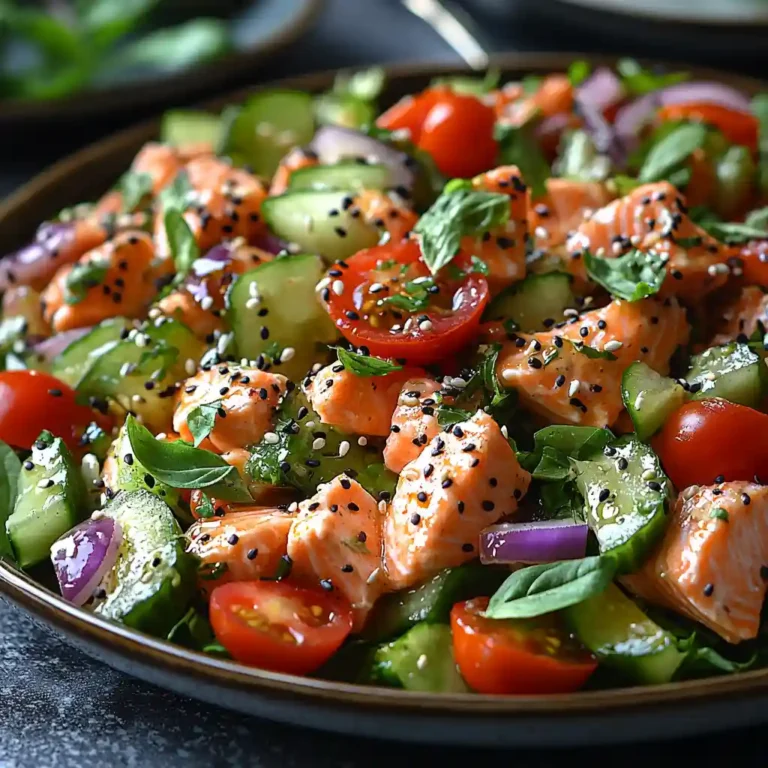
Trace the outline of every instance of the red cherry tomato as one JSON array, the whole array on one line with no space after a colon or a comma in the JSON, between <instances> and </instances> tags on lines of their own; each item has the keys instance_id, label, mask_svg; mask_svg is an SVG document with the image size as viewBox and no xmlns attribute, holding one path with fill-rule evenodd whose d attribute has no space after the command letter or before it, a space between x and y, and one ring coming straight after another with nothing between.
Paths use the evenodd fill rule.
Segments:
<instances>
[{"instance_id":1,"label":"red cherry tomato","mask_svg":"<svg viewBox=\"0 0 768 768\"><path fill-rule=\"evenodd\" d=\"M456 604L451 611L454 655L463 678L477 692L491 694L546 694L571 692L580 688L597 667L597 661L550 618L531 620L504 620L488 619L481 615L487 607L489 598L483 597Z\"/></svg>"},{"instance_id":2,"label":"red cherry tomato","mask_svg":"<svg viewBox=\"0 0 768 768\"><path fill-rule=\"evenodd\" d=\"M742 264L743 279L746 284L757 285L764 288L768 288L768 240L762 240L760 241L752 241L743 246L739 254Z\"/></svg>"},{"instance_id":3,"label":"red cherry tomato","mask_svg":"<svg viewBox=\"0 0 768 768\"><path fill-rule=\"evenodd\" d=\"M243 663L274 671L304 675L318 669L340 646L352 629L352 610L340 596L322 590L299 587L286 582L250 581L230 583L216 587L212 593L210 603L210 620L217 639L235 659Z\"/></svg>"},{"instance_id":4,"label":"red cherry tomato","mask_svg":"<svg viewBox=\"0 0 768 768\"><path fill-rule=\"evenodd\" d=\"M709 485L714 483L716 478L722 477L726 480L752 480L756 475L764 480L768 478L768 416L751 408L719 399L687 402L669 417L662 430L651 442L659 456L665 471L679 491L693 485Z\"/></svg>"},{"instance_id":5,"label":"red cherry tomato","mask_svg":"<svg viewBox=\"0 0 768 768\"><path fill-rule=\"evenodd\" d=\"M499 148L493 136L496 117L494 108L485 104L474 96L456 93L446 88L434 88L403 100L378 118L377 126L391 130L407 128L414 143L432 156L441 172L450 177L470 177L492 168L496 163Z\"/></svg>"},{"instance_id":6,"label":"red cherry tomato","mask_svg":"<svg viewBox=\"0 0 768 768\"><path fill-rule=\"evenodd\" d=\"M76 449L85 427L94 421L105 430L111 429L112 423L111 419L89 407L77 404L75 391L54 376L37 371L15 370L0 372L0 439L15 447L30 448L42 430L47 430L56 436L61 437L70 449Z\"/></svg>"},{"instance_id":7,"label":"red cherry tomato","mask_svg":"<svg viewBox=\"0 0 768 768\"><path fill-rule=\"evenodd\" d=\"M665 106L657 112L658 118L661 122L686 120L700 122L716 127L731 143L747 146L752 152L757 152L759 129L759 123L756 117L750 113L735 110L719 105L707 103L692 102Z\"/></svg>"},{"instance_id":8,"label":"red cherry tomato","mask_svg":"<svg viewBox=\"0 0 768 768\"><path fill-rule=\"evenodd\" d=\"M331 291L328 298L329 313L342 334L356 346L365 346L375 356L403 359L412 364L425 365L448 357L468 344L477 334L481 316L489 297L488 284L482 276L465 272L469 267L469 259L461 254L450 264L460 271L456 278L451 277L448 269L444 270L447 276L433 280L422 258L418 242L405 240L397 244L388 244L361 251L339 266L343 274L339 278L345 287L340 295ZM411 302L420 298L425 299L416 309L410 310Z\"/></svg>"}]
</instances>

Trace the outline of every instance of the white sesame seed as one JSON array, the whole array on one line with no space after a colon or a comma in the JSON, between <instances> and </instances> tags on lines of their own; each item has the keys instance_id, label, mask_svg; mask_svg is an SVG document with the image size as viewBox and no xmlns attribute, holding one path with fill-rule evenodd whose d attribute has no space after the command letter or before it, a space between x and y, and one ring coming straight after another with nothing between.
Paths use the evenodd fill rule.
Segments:
<instances>
[{"instance_id":1,"label":"white sesame seed","mask_svg":"<svg viewBox=\"0 0 768 768\"><path fill-rule=\"evenodd\" d=\"M585 298L584 296L583 303L585 307L587 307L593 304L594 300L594 297L590 296L586 296Z\"/></svg>"},{"instance_id":2,"label":"white sesame seed","mask_svg":"<svg viewBox=\"0 0 768 768\"><path fill-rule=\"evenodd\" d=\"M274 126L270 123L265 122L261 122L257 124L255 131L258 135L265 138L269 138L275 135Z\"/></svg>"},{"instance_id":3,"label":"white sesame seed","mask_svg":"<svg viewBox=\"0 0 768 768\"><path fill-rule=\"evenodd\" d=\"M650 481L655 478L656 474L653 469L646 469L641 476L644 481Z\"/></svg>"},{"instance_id":4,"label":"white sesame seed","mask_svg":"<svg viewBox=\"0 0 768 768\"><path fill-rule=\"evenodd\" d=\"M501 377L506 381L513 381L516 377L516 371L513 369L504 369L501 374Z\"/></svg>"},{"instance_id":5,"label":"white sesame seed","mask_svg":"<svg viewBox=\"0 0 768 768\"><path fill-rule=\"evenodd\" d=\"M332 284L332 290L335 295L340 296L344 293L344 285L341 280L335 279Z\"/></svg>"},{"instance_id":6,"label":"white sesame seed","mask_svg":"<svg viewBox=\"0 0 768 768\"><path fill-rule=\"evenodd\" d=\"M164 432L160 432L155 436L157 440L165 440L167 436L168 435Z\"/></svg>"},{"instance_id":7,"label":"white sesame seed","mask_svg":"<svg viewBox=\"0 0 768 768\"><path fill-rule=\"evenodd\" d=\"M580 391L581 383L578 379L573 379L570 383L568 391L569 397L573 397Z\"/></svg>"},{"instance_id":8,"label":"white sesame seed","mask_svg":"<svg viewBox=\"0 0 768 768\"><path fill-rule=\"evenodd\" d=\"M622 253L623 248L621 243L617 242L612 244L611 249L614 255L618 256L618 255Z\"/></svg>"},{"instance_id":9,"label":"white sesame seed","mask_svg":"<svg viewBox=\"0 0 768 768\"><path fill-rule=\"evenodd\" d=\"M49 479L45 478L40 480L37 484L37 488L41 489L45 489L51 487L52 487L53 484ZM48 484L51 483L50 485Z\"/></svg>"},{"instance_id":10,"label":"white sesame seed","mask_svg":"<svg viewBox=\"0 0 768 768\"><path fill-rule=\"evenodd\" d=\"M251 297L246 301L245 306L246 310L251 310L257 308L260 303L260 299L255 297Z\"/></svg>"},{"instance_id":11,"label":"white sesame seed","mask_svg":"<svg viewBox=\"0 0 768 768\"><path fill-rule=\"evenodd\" d=\"M339 446L338 453L340 457L344 457L349 451L351 447L349 441L342 441Z\"/></svg>"},{"instance_id":12,"label":"white sesame seed","mask_svg":"<svg viewBox=\"0 0 768 768\"><path fill-rule=\"evenodd\" d=\"M305 425L304 425L307 429L311 429L315 427L315 422L312 420L305 422Z\"/></svg>"},{"instance_id":13,"label":"white sesame seed","mask_svg":"<svg viewBox=\"0 0 768 768\"><path fill-rule=\"evenodd\" d=\"M733 267L731 270L731 274L736 277L739 277L743 275L743 269L739 267Z\"/></svg>"},{"instance_id":14,"label":"white sesame seed","mask_svg":"<svg viewBox=\"0 0 768 768\"><path fill-rule=\"evenodd\" d=\"M314 223L311 215L307 214L303 217L303 223L305 231L309 233L313 231L314 227Z\"/></svg>"},{"instance_id":15,"label":"white sesame seed","mask_svg":"<svg viewBox=\"0 0 768 768\"><path fill-rule=\"evenodd\" d=\"M630 243L634 246L635 246L639 245L642 240L641 236L639 235L634 235L630 237Z\"/></svg>"},{"instance_id":16,"label":"white sesame seed","mask_svg":"<svg viewBox=\"0 0 768 768\"><path fill-rule=\"evenodd\" d=\"M418 397L408 394L401 394L400 401L403 405L410 407L417 407L420 402Z\"/></svg>"},{"instance_id":17,"label":"white sesame seed","mask_svg":"<svg viewBox=\"0 0 768 768\"><path fill-rule=\"evenodd\" d=\"M370 293L377 293L383 290L384 290L384 285L378 282L377 282L370 284L369 289L368 289Z\"/></svg>"},{"instance_id":18,"label":"white sesame seed","mask_svg":"<svg viewBox=\"0 0 768 768\"><path fill-rule=\"evenodd\" d=\"M192 376L196 373L197 369L197 364L192 358L188 358L185 362L184 368L185 372L188 376Z\"/></svg>"},{"instance_id":19,"label":"white sesame seed","mask_svg":"<svg viewBox=\"0 0 768 768\"><path fill-rule=\"evenodd\" d=\"M86 453L81 460L81 473L84 479L87 484L92 484L94 480L98 479L100 470L99 462L96 456L91 453Z\"/></svg>"},{"instance_id":20,"label":"white sesame seed","mask_svg":"<svg viewBox=\"0 0 768 768\"><path fill-rule=\"evenodd\" d=\"M312 447L313 450L318 451L325 447L326 443L325 438L319 437L313 440Z\"/></svg>"},{"instance_id":21,"label":"white sesame seed","mask_svg":"<svg viewBox=\"0 0 768 768\"><path fill-rule=\"evenodd\" d=\"M264 434L264 441L268 444L277 444L279 441L279 436L274 432L269 431Z\"/></svg>"},{"instance_id":22,"label":"white sesame seed","mask_svg":"<svg viewBox=\"0 0 768 768\"><path fill-rule=\"evenodd\" d=\"M467 382L464 378L460 377L456 377L452 379L452 385L454 388L461 389L467 386Z\"/></svg>"},{"instance_id":23,"label":"white sesame seed","mask_svg":"<svg viewBox=\"0 0 768 768\"><path fill-rule=\"evenodd\" d=\"M601 246L602 247L597 248L596 253L596 255L600 257L604 257L605 255L605 248Z\"/></svg>"},{"instance_id":24,"label":"white sesame seed","mask_svg":"<svg viewBox=\"0 0 768 768\"><path fill-rule=\"evenodd\" d=\"M148 312L148 318L153 320L161 316L162 314L161 310L156 307L152 307Z\"/></svg>"},{"instance_id":25,"label":"white sesame seed","mask_svg":"<svg viewBox=\"0 0 768 768\"><path fill-rule=\"evenodd\" d=\"M508 430L506 425L502 425L500 430L502 434L505 438L509 438Z\"/></svg>"},{"instance_id":26,"label":"white sesame seed","mask_svg":"<svg viewBox=\"0 0 768 768\"><path fill-rule=\"evenodd\" d=\"M416 665L419 670L423 670L427 666L428 658L425 654L421 654L417 660Z\"/></svg>"},{"instance_id":27,"label":"white sesame seed","mask_svg":"<svg viewBox=\"0 0 768 768\"><path fill-rule=\"evenodd\" d=\"M287 347L282 350L280 357L280 362L282 363L287 362L294 358L296 353L295 348L291 347Z\"/></svg>"},{"instance_id":28,"label":"white sesame seed","mask_svg":"<svg viewBox=\"0 0 768 768\"><path fill-rule=\"evenodd\" d=\"M578 317L579 315L579 311L574 308L567 308L563 311L563 315L566 317Z\"/></svg>"},{"instance_id":29,"label":"white sesame seed","mask_svg":"<svg viewBox=\"0 0 768 768\"><path fill-rule=\"evenodd\" d=\"M103 518L105 514L104 510L99 509L94 511L91 515L91 519L96 520Z\"/></svg>"},{"instance_id":30,"label":"white sesame seed","mask_svg":"<svg viewBox=\"0 0 768 768\"><path fill-rule=\"evenodd\" d=\"M533 339L526 350L525 355L529 355L535 352L539 351L540 344L537 340Z\"/></svg>"},{"instance_id":31,"label":"white sesame seed","mask_svg":"<svg viewBox=\"0 0 768 768\"><path fill-rule=\"evenodd\" d=\"M134 342L138 347L142 348L147 346L149 340L147 336L143 334L137 334L135 337Z\"/></svg>"},{"instance_id":32,"label":"white sesame seed","mask_svg":"<svg viewBox=\"0 0 768 768\"><path fill-rule=\"evenodd\" d=\"M378 579L380 572L381 568L375 568L371 573L366 581L369 585L374 583Z\"/></svg>"},{"instance_id":33,"label":"white sesame seed","mask_svg":"<svg viewBox=\"0 0 768 768\"><path fill-rule=\"evenodd\" d=\"M249 365L249 362L247 358L244 357L240 359L240 364L241 366L246 367Z\"/></svg>"},{"instance_id":34,"label":"white sesame seed","mask_svg":"<svg viewBox=\"0 0 768 768\"><path fill-rule=\"evenodd\" d=\"M706 372L708 373L704 374L704 378L709 381L713 381L716 379L716 375L712 372Z\"/></svg>"},{"instance_id":35,"label":"white sesame seed","mask_svg":"<svg viewBox=\"0 0 768 768\"><path fill-rule=\"evenodd\" d=\"M140 395L136 394L135 394L131 396L131 402L135 404L141 404L147 401Z\"/></svg>"},{"instance_id":36,"label":"white sesame seed","mask_svg":"<svg viewBox=\"0 0 768 768\"><path fill-rule=\"evenodd\" d=\"M604 351L611 352L616 351L623 346L623 342L617 340L613 340L608 342L604 345Z\"/></svg>"},{"instance_id":37,"label":"white sesame seed","mask_svg":"<svg viewBox=\"0 0 768 768\"><path fill-rule=\"evenodd\" d=\"M368 444L368 439L364 436L360 436L357 442L359 446L364 447Z\"/></svg>"},{"instance_id":38,"label":"white sesame seed","mask_svg":"<svg viewBox=\"0 0 768 768\"><path fill-rule=\"evenodd\" d=\"M119 372L121 377L125 377L130 374L133 368L133 364L129 363L125 363L121 365Z\"/></svg>"},{"instance_id":39,"label":"white sesame seed","mask_svg":"<svg viewBox=\"0 0 768 768\"><path fill-rule=\"evenodd\" d=\"M288 506L287 510L290 512L294 512L298 511L298 504L295 500Z\"/></svg>"},{"instance_id":40,"label":"white sesame seed","mask_svg":"<svg viewBox=\"0 0 768 768\"><path fill-rule=\"evenodd\" d=\"M248 290L249 296L255 298L259 296L258 282L253 281L249 283Z\"/></svg>"},{"instance_id":41,"label":"white sesame seed","mask_svg":"<svg viewBox=\"0 0 768 768\"><path fill-rule=\"evenodd\" d=\"M548 236L548 231L545 227L537 226L534 231L535 236L540 239L546 239Z\"/></svg>"},{"instance_id":42,"label":"white sesame seed","mask_svg":"<svg viewBox=\"0 0 768 768\"><path fill-rule=\"evenodd\" d=\"M205 296L200 302L201 309L204 311L209 311L213 306L214 302L212 296Z\"/></svg>"},{"instance_id":43,"label":"white sesame seed","mask_svg":"<svg viewBox=\"0 0 768 768\"><path fill-rule=\"evenodd\" d=\"M640 410L643 404L644 400L644 393L640 392L637 396L634 402L634 407L636 410Z\"/></svg>"},{"instance_id":44,"label":"white sesame seed","mask_svg":"<svg viewBox=\"0 0 768 768\"><path fill-rule=\"evenodd\" d=\"M385 514L387 511L387 502L383 500L380 500L378 504L378 509L380 513Z\"/></svg>"},{"instance_id":45,"label":"white sesame seed","mask_svg":"<svg viewBox=\"0 0 768 768\"><path fill-rule=\"evenodd\" d=\"M231 338L229 334L224 334L218 339L216 347L217 351L220 355L225 354L226 350Z\"/></svg>"}]
</instances>

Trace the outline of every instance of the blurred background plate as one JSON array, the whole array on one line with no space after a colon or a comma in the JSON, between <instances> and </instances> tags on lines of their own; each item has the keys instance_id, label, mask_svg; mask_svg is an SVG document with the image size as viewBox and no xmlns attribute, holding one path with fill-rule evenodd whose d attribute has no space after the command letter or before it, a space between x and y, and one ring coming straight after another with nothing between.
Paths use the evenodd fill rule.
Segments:
<instances>
[{"instance_id":1,"label":"blurred background plate","mask_svg":"<svg viewBox=\"0 0 768 768\"><path fill-rule=\"evenodd\" d=\"M659 21L672 21L680 23L744 25L760 24L768 26L768 2L764 0L560 0L570 4L632 16L641 17Z\"/></svg>"},{"instance_id":2,"label":"blurred background plate","mask_svg":"<svg viewBox=\"0 0 768 768\"><path fill-rule=\"evenodd\" d=\"M322 7L325 0L166 0L157 4L155 13L149 17L154 30L203 16L220 19L229 39L229 50L203 63L184 65L171 66L154 52L147 62L135 55L120 59L121 46L116 47L115 69L101 67L87 88L61 98L37 99L8 98L0 100L0 130L29 125L39 127L52 121L69 122L107 115L129 115L134 109L182 102L238 77L252 76L278 51L294 42L309 29ZM17 3L24 10L49 6L65 7L70 0L33 4ZM156 39L155 48L161 48L165 41ZM132 0L115 0L128 7ZM0 6L0 33L2 30L3 10Z\"/></svg>"}]
</instances>

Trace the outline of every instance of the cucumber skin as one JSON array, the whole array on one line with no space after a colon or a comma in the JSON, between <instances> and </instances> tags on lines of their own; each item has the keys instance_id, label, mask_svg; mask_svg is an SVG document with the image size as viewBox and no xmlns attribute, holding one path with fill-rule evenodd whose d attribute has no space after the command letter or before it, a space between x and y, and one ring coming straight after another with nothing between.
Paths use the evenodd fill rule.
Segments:
<instances>
[{"instance_id":1,"label":"cucumber skin","mask_svg":"<svg viewBox=\"0 0 768 768\"><path fill-rule=\"evenodd\" d=\"M642 362L634 362L624 372L622 378L622 400L631 418L638 439L645 442L661 429L669 416L686 402L686 393L682 386L672 379L662 376ZM636 384L646 376L650 376L650 383L655 385L655 389L644 390ZM638 395L644 394L644 406L646 400L651 400L644 410L636 407Z\"/></svg>"}]
</instances>

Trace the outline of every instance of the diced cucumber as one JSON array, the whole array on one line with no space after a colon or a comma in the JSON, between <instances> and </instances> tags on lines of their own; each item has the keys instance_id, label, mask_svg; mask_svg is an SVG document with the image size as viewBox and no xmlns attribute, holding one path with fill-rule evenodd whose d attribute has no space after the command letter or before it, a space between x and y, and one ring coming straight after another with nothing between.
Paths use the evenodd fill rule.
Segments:
<instances>
[{"instance_id":1,"label":"diced cucumber","mask_svg":"<svg viewBox=\"0 0 768 768\"><path fill-rule=\"evenodd\" d=\"M747 208L753 195L753 184L755 177L756 167L751 150L746 146L734 145L729 147L719 159L715 166L716 183L714 207L718 214L725 219L731 219Z\"/></svg>"},{"instance_id":2,"label":"diced cucumber","mask_svg":"<svg viewBox=\"0 0 768 768\"><path fill-rule=\"evenodd\" d=\"M359 251L377 245L380 235L379 229L365 222L361 215L353 216L354 206L349 205L350 194L343 191L302 190L268 198L264 201L261 211L267 223L274 234L288 242L295 243L303 250L321 255L328 261L344 259Z\"/></svg>"},{"instance_id":3,"label":"diced cucumber","mask_svg":"<svg viewBox=\"0 0 768 768\"><path fill-rule=\"evenodd\" d=\"M250 98L230 121L221 145L223 153L232 155L252 167L255 173L270 178L277 168L281 159L291 148L308 143L314 134L315 127L313 98L309 93L287 90L266 90Z\"/></svg>"},{"instance_id":4,"label":"diced cucumber","mask_svg":"<svg viewBox=\"0 0 768 768\"><path fill-rule=\"evenodd\" d=\"M104 510L104 514L120 523L123 535L123 540L117 561L100 585L105 591L105 597L97 600L93 609L101 615L156 636L165 637L186 612L196 588L196 560L185 552L183 534L169 507L148 491L138 490L119 494Z\"/></svg>"},{"instance_id":5,"label":"diced cucumber","mask_svg":"<svg viewBox=\"0 0 768 768\"><path fill-rule=\"evenodd\" d=\"M173 110L165 113L163 117L160 134L162 142L177 147L189 144L204 143L211 144L214 148L218 146L221 134L221 120L219 116L204 112L188 110Z\"/></svg>"},{"instance_id":6,"label":"diced cucumber","mask_svg":"<svg viewBox=\"0 0 768 768\"><path fill-rule=\"evenodd\" d=\"M557 176L584 181L603 181L609 176L612 169L611 157L599 153L592 138L585 130L572 130L564 133L560 143L559 154L556 164Z\"/></svg>"},{"instance_id":7,"label":"diced cucumber","mask_svg":"<svg viewBox=\"0 0 768 768\"><path fill-rule=\"evenodd\" d=\"M63 441L47 432L43 432L34 444L30 459L24 463L19 480L17 497L13 512L6 522L6 530L20 567L25 568L47 560L50 554L50 547L59 537L83 519L88 511L84 482L78 467Z\"/></svg>"},{"instance_id":8,"label":"diced cucumber","mask_svg":"<svg viewBox=\"0 0 768 768\"><path fill-rule=\"evenodd\" d=\"M415 626L400 638L377 649L373 658L370 676L372 682L416 691L439 692L465 692L469 690L458 671L453 654L451 629L447 625L422 623Z\"/></svg>"},{"instance_id":9,"label":"diced cucumber","mask_svg":"<svg viewBox=\"0 0 768 768\"><path fill-rule=\"evenodd\" d=\"M601 553L611 554L616 560L618 572L625 573L635 570L644 559L648 551L662 535L667 523L667 513L672 491L671 484L664 473L657 456L646 444L641 442L633 435L626 435L610 443L601 451L595 453L587 460L569 460L576 473L576 485L584 499L587 522L597 537Z\"/></svg>"},{"instance_id":10,"label":"diced cucumber","mask_svg":"<svg viewBox=\"0 0 768 768\"><path fill-rule=\"evenodd\" d=\"M382 190L392 186L392 172L386 165L344 161L330 165L316 165L294 171L291 175L289 185L289 191L312 189L321 190L350 190L357 191L365 189Z\"/></svg>"},{"instance_id":11,"label":"diced cucumber","mask_svg":"<svg viewBox=\"0 0 768 768\"><path fill-rule=\"evenodd\" d=\"M279 258L261 265L240 276L231 288L229 295L229 317L238 356L254 360L263 354L273 359L273 369L293 379L302 378L325 350L325 345L337 338L337 331L316 293L316 285L323 275L324 267L321 259L308 253ZM293 355L288 354L283 363L281 355L285 349L293 349Z\"/></svg>"},{"instance_id":12,"label":"diced cucumber","mask_svg":"<svg viewBox=\"0 0 768 768\"><path fill-rule=\"evenodd\" d=\"M615 585L611 585L603 592L564 610L565 620L579 639L598 659L600 664L614 669L630 682L640 684L659 684L669 682L684 659L686 654L678 650L676 640L671 633L663 629L642 612L638 606Z\"/></svg>"},{"instance_id":13,"label":"diced cucumber","mask_svg":"<svg viewBox=\"0 0 768 768\"><path fill-rule=\"evenodd\" d=\"M571 276L561 272L549 272L542 274L535 274L501 292L490 304L484 316L489 320L512 320L520 331L527 332L546 330L564 318L564 312L567 308L575 306L575 299L571 289Z\"/></svg>"},{"instance_id":14,"label":"diced cucumber","mask_svg":"<svg viewBox=\"0 0 768 768\"><path fill-rule=\"evenodd\" d=\"M373 124L376 117L374 105L370 101L365 101L350 94L344 94L329 92L316 97L314 105L316 118L319 124L326 125L338 125L350 128L357 129Z\"/></svg>"},{"instance_id":15,"label":"diced cucumber","mask_svg":"<svg viewBox=\"0 0 768 768\"><path fill-rule=\"evenodd\" d=\"M682 386L675 380L661 375L643 362L634 362L625 371L622 378L622 399L630 416L639 440L646 441L660 429L671 414L685 402L686 394Z\"/></svg>"},{"instance_id":16,"label":"diced cucumber","mask_svg":"<svg viewBox=\"0 0 768 768\"><path fill-rule=\"evenodd\" d=\"M121 335L130 324L126 318L118 317L103 321L87 334L65 348L53 361L51 367L51 373L72 387L76 387L91 366L120 340Z\"/></svg>"},{"instance_id":17,"label":"diced cucumber","mask_svg":"<svg viewBox=\"0 0 768 768\"><path fill-rule=\"evenodd\" d=\"M755 407L762 401L768 391L768 371L764 360L745 344L734 342L721 346L711 348L691 358L691 366L686 378L690 385L693 399L705 399L719 397L734 403Z\"/></svg>"},{"instance_id":18,"label":"diced cucumber","mask_svg":"<svg viewBox=\"0 0 768 768\"><path fill-rule=\"evenodd\" d=\"M108 453L114 438L95 422L91 422L84 431L78 443L86 452L94 454L100 462L104 461Z\"/></svg>"},{"instance_id":19,"label":"diced cucumber","mask_svg":"<svg viewBox=\"0 0 768 768\"><path fill-rule=\"evenodd\" d=\"M139 331L147 336L152 341L161 344L167 344L178 352L175 362L169 370L169 377L175 382L182 380L188 376L188 368L199 363L206 350L205 344L184 324L178 320L167 318L163 318L155 321L142 324Z\"/></svg>"},{"instance_id":20,"label":"diced cucumber","mask_svg":"<svg viewBox=\"0 0 768 768\"><path fill-rule=\"evenodd\" d=\"M346 434L322 422L303 393L297 387L286 397L281 405L274 431L278 437L277 444L262 440L252 451L246 470L255 481L272 485L293 487L308 495L313 494L320 483L324 483L343 473L355 478L368 492L377 497L383 492L392 495L398 477L384 467L381 454L381 447L371 438L366 446L360 446L356 436ZM313 442L321 436L326 442L322 450L313 450ZM343 443L347 443L345 451L341 451Z\"/></svg>"},{"instance_id":21,"label":"diced cucumber","mask_svg":"<svg viewBox=\"0 0 768 768\"><path fill-rule=\"evenodd\" d=\"M443 570L425 583L413 588L389 594L377 601L369 617L363 632L363 637L377 643L400 635L420 622L448 624L451 609L455 603L474 597L492 595L509 574L507 569L469 563L458 567Z\"/></svg>"}]
</instances>

